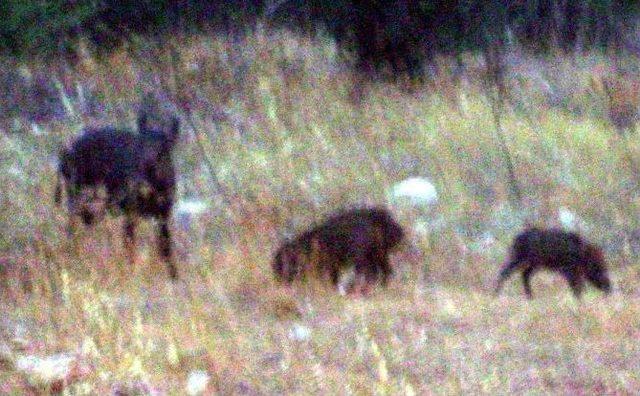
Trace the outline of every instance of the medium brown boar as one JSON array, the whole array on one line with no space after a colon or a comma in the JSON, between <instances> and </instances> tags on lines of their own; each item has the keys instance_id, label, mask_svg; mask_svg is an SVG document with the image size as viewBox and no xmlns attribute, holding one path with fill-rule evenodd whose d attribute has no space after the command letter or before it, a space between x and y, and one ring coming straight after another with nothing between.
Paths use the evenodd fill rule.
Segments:
<instances>
[{"instance_id":1,"label":"medium brown boar","mask_svg":"<svg viewBox=\"0 0 640 396\"><path fill-rule=\"evenodd\" d=\"M169 124L153 127L149 125L146 113L142 113L138 120L138 133L113 128L87 129L68 146L60 150L55 200L58 205L61 201L63 185L66 192L69 221L68 232L72 234L76 218L80 218L88 227L98 220L107 212L124 215L124 237L126 250L133 258L135 247L135 229L139 217L156 218L158 225L158 245L161 255L167 264L171 278L177 278L177 270L173 262L171 236L169 226L175 194L176 175L172 157L172 152L176 144L179 133L179 121L174 117Z\"/></svg>"},{"instance_id":2,"label":"medium brown boar","mask_svg":"<svg viewBox=\"0 0 640 396\"><path fill-rule=\"evenodd\" d=\"M505 280L516 271L521 271L525 294L531 300L532 294L530 283L531 276L539 269L545 269L558 272L564 276L572 290L576 298L580 298L585 280L606 293L610 293L611 285L602 251L599 247L586 241L576 233L554 228L544 229L534 227L526 230L517 235L512 244L510 255L500 272L495 292L499 294Z\"/></svg>"},{"instance_id":3,"label":"medium brown boar","mask_svg":"<svg viewBox=\"0 0 640 396\"><path fill-rule=\"evenodd\" d=\"M277 278L289 284L314 270L322 275L329 276L333 285L337 287L341 270L354 265L357 285L370 285L380 278L384 286L393 272L389 262L389 253L404 239L404 233L401 227L386 209L378 208L359 208L342 211L330 217L321 224L303 233L294 239L283 243L276 253L272 264L272 268Z\"/></svg>"}]
</instances>

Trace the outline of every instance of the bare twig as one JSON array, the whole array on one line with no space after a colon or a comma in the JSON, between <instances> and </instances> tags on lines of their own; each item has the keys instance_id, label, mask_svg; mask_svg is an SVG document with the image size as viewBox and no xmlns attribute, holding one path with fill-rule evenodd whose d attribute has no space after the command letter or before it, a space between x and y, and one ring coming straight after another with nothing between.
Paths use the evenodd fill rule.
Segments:
<instances>
[{"instance_id":1,"label":"bare twig","mask_svg":"<svg viewBox=\"0 0 640 396\"><path fill-rule=\"evenodd\" d=\"M191 110L189 106L183 106L183 109L185 116L198 147L204 164L216 189L222 198L225 204L232 206L232 202L230 198L227 190L220 182L217 178L214 165L203 144ZM179 75L180 56L174 45L170 45L171 64L173 81L176 91L180 92L184 89L184 85ZM218 132L218 127L217 123L213 124ZM174 98L174 103L179 101Z\"/></svg>"},{"instance_id":2,"label":"bare twig","mask_svg":"<svg viewBox=\"0 0 640 396\"><path fill-rule=\"evenodd\" d=\"M491 105L498 141L508 173L508 178L512 200L515 207L521 207L523 200L521 191L516 174L513 159L508 147L506 137L502 127L502 117L506 95L506 88L504 82L504 67L500 45L495 45L485 49L485 56L487 71L487 90Z\"/></svg>"}]
</instances>

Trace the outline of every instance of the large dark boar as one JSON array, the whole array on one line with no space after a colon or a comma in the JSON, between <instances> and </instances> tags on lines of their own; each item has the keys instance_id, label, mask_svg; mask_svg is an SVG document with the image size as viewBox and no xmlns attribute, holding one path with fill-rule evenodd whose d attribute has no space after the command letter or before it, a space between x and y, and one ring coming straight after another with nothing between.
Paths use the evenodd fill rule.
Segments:
<instances>
[{"instance_id":1,"label":"large dark boar","mask_svg":"<svg viewBox=\"0 0 640 396\"><path fill-rule=\"evenodd\" d=\"M172 153L179 134L179 122L177 118L173 118L168 126L158 122L159 127L151 127L148 122L146 113L142 113L138 120L138 133L113 128L87 129L67 147L63 148L60 153L55 199L58 205L61 201L63 183L66 191L69 220L68 232L72 232L76 217L80 218L86 225L90 225L101 218L106 210L116 214L124 214L124 237L126 250L132 258L135 250L135 230L138 217L152 217L158 221L158 242L160 253L167 264L170 276L175 279L177 274L172 255L172 245L169 224L174 201L176 176L172 158Z\"/></svg>"},{"instance_id":2,"label":"large dark boar","mask_svg":"<svg viewBox=\"0 0 640 396\"><path fill-rule=\"evenodd\" d=\"M499 293L505 280L515 271L522 271L522 279L525 292L528 298L532 298L530 279L534 272L542 268L560 272L568 282L576 298L580 298L585 280L606 293L611 292L611 286L604 258L600 248L586 241L578 233L570 232L559 229L550 229L530 228L519 234L514 240L509 258L501 269L495 293Z\"/></svg>"},{"instance_id":3,"label":"large dark boar","mask_svg":"<svg viewBox=\"0 0 640 396\"><path fill-rule=\"evenodd\" d=\"M272 267L277 278L289 284L312 270L329 276L333 285L337 286L342 269L351 265L355 266L356 280L356 287L364 282L369 286L381 276L382 285L386 285L393 272L388 259L389 252L405 237L401 227L386 209L376 208L359 208L340 212L332 216L318 226L281 245L272 263Z\"/></svg>"}]
</instances>

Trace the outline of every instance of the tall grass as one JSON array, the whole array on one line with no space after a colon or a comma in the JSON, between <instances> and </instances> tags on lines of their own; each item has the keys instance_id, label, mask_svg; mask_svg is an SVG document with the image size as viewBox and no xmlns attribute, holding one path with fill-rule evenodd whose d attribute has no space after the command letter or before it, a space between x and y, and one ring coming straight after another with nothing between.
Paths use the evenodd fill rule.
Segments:
<instances>
[{"instance_id":1,"label":"tall grass","mask_svg":"<svg viewBox=\"0 0 640 396\"><path fill-rule=\"evenodd\" d=\"M465 59L467 67L461 76L453 76L452 60L441 58L425 86L409 89L370 81L358 102L350 58L324 37L299 37L288 32L257 30L241 40L215 36L177 37L161 44L145 40L134 41L102 59L81 48L78 65L28 63L15 66L28 73L14 81L27 87L40 75L58 82L57 100L67 103L64 118L33 124L27 115L35 104L29 101L17 103L25 112L5 117L0 150L0 199L2 287L2 341L11 339L18 323L26 327L30 351L40 354L79 349L93 370L69 389L72 393L101 394L120 382L144 381L170 394L182 393L189 370L204 369L212 375L212 388L222 393L427 394L515 392L622 393L639 390L636 330L640 324L636 261L628 236L636 227L637 177L628 158L638 151L637 138L621 138L607 119L607 101L596 83L608 60L599 54L549 59L530 58L514 49L508 71L509 100L501 122L524 198L521 208L509 204L507 171L499 148L491 106L482 86L483 61L470 53ZM210 210L187 229L175 224L182 283L171 285L151 241L143 239L139 264L129 268L121 247L119 221L112 219L70 241L64 237L64 211L54 208L52 197L57 149L84 125L112 123L133 126L137 101L152 94L171 104L184 120L180 146L175 156L179 171L179 196L207 200ZM271 280L269 261L281 238L346 205L386 203L388 187L410 176L426 176L438 187L439 203L427 209L392 208L422 255L401 252L393 259L398 272L389 290L379 290L369 299L346 298L315 283L284 289ZM582 219L583 231L606 249L617 291L608 300L589 292L581 305L573 301L561 279L541 274L533 283L538 299L525 303L515 279L504 297L495 300L489 290L510 239L528 216L540 224L557 224L558 208L567 207ZM0 390L19 394L24 385L16 371L0 371ZM310 329L310 339L299 339L290 333L294 322ZM428 233L415 232L417 216L428 223ZM487 232L495 237L496 244L482 244Z\"/></svg>"}]
</instances>

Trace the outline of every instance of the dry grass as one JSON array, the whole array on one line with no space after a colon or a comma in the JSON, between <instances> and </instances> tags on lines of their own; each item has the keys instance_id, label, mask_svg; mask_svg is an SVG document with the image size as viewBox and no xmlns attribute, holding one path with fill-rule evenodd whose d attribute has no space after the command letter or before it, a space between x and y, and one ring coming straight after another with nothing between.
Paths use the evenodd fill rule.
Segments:
<instances>
[{"instance_id":1,"label":"dry grass","mask_svg":"<svg viewBox=\"0 0 640 396\"><path fill-rule=\"evenodd\" d=\"M628 154L638 152L637 139L618 138L607 119L606 101L595 101L589 71L607 61L599 58L540 60L524 59L532 69L511 68L512 105L502 121L526 199L517 211L510 208L504 165L498 151L489 103L483 94L478 62L470 55L464 78L454 81L445 67L426 86L409 94L386 84L369 84L361 105L354 105L349 61L323 38L300 38L284 32L256 31L240 44L216 37L181 38L177 59L145 42L133 44L102 60L85 54L77 68L63 69L54 65L22 65L32 73L56 77L65 88L66 118L39 124L46 133L36 134L25 115L5 120L0 149L0 222L0 265L5 267L1 292L2 340L9 342L18 328L24 328L27 352L42 355L63 351L80 351L91 367L89 373L66 390L73 394L105 394L114 384L143 381L167 394L182 394L189 371L202 368L211 375L210 390L225 394L433 394L504 393L626 394L640 390L639 304L637 259L625 237L637 227L637 178ZM151 228L144 228L140 264L128 267L121 246L119 222L111 220L69 242L63 235L64 215L53 207L54 160L58 145L73 136L82 123L134 122L133 106L143 94L160 90L185 118L190 113L195 131L185 122L181 146L176 155L180 176L179 196L204 198L211 207L188 228L175 224L182 281L171 285L162 263L154 254ZM268 262L285 229L294 232L342 205L385 202L388 186L410 176L428 176L439 190L439 204L424 210L395 210L400 221L411 230L417 215L427 220L430 232L411 236L423 256L402 252L393 258L398 272L390 287L366 299L344 297L316 283L285 289L273 283ZM534 279L535 301L526 302L517 279L512 279L499 299L491 294L494 278L509 242L526 215L548 225L557 222L556 210L563 205L581 216L587 236L605 247L616 290L608 299L591 290L579 304L559 277L541 274ZM15 371L0 368L0 393L23 393L24 381ZM226 202L211 182L203 157L208 158L227 193ZM497 243L483 247L479 242L486 231L497 237ZM96 98L98 111L90 115L88 97ZM75 93L76 82L85 91L85 99ZM296 334L300 325L310 336Z\"/></svg>"}]
</instances>

